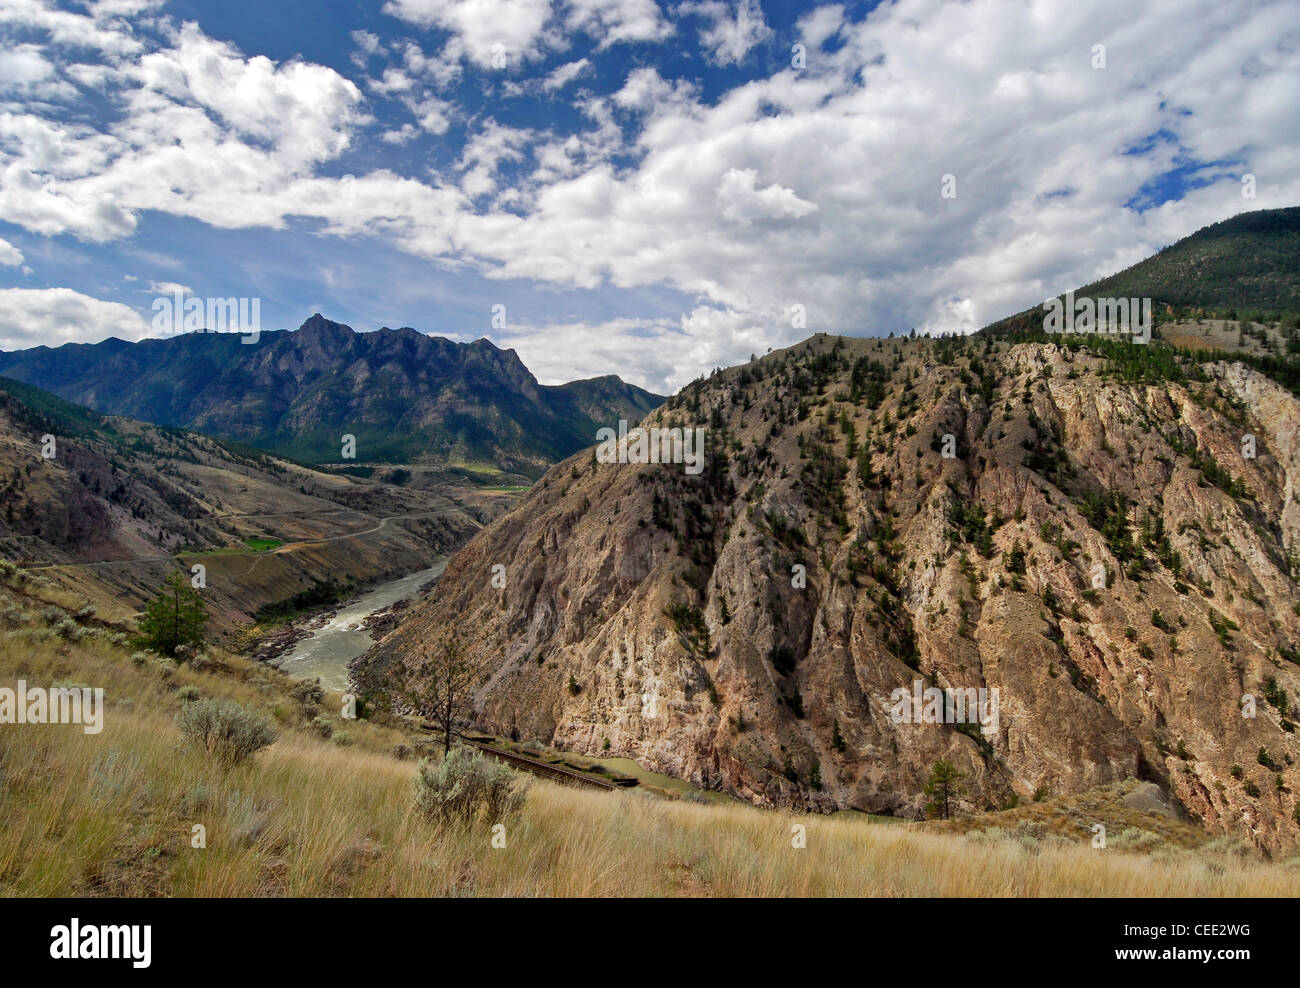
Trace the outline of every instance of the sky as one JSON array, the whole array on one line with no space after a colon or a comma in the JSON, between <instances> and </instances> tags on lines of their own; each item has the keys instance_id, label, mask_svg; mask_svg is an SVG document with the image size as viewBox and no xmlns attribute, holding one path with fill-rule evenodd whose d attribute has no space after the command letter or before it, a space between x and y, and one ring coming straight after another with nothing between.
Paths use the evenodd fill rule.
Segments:
<instances>
[{"instance_id":1,"label":"sky","mask_svg":"<svg viewBox=\"0 0 1300 988\"><path fill-rule=\"evenodd\" d=\"M155 299L175 296L259 299L262 329L295 328L315 311L362 331L404 326L466 342L482 337L516 352L543 384L611 373L664 394L707 372L823 332L876 336L909 331L966 332L1131 264L1204 226L1244 211L1300 204L1300 3L1245 0L1003 0L792 3L769 0L334 0L0 0L0 349L154 336Z\"/></svg>"}]
</instances>

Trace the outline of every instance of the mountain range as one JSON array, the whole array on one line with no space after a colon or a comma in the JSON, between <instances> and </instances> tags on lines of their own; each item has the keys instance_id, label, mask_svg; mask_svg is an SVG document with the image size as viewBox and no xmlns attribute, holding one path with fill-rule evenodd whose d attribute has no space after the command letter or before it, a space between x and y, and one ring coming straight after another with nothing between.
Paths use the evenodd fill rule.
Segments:
<instances>
[{"instance_id":1,"label":"mountain range","mask_svg":"<svg viewBox=\"0 0 1300 988\"><path fill-rule=\"evenodd\" d=\"M612 375L555 386L540 385L512 350L501 350L484 338L465 344L403 328L361 333L315 314L296 331L265 332L251 345L234 333L193 333L132 343L118 339L0 353L0 374L34 385L90 409L165 426L181 426L311 464L346 464L343 436L353 436L357 463L415 464L445 468L485 481L531 480L556 461L595 441L598 428L641 417L663 400Z\"/></svg>"}]
</instances>

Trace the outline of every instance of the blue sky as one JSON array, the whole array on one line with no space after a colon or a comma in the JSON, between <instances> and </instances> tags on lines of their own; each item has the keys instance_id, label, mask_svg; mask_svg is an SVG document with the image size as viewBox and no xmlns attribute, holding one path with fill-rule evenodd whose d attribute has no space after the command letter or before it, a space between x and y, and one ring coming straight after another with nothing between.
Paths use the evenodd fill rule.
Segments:
<instances>
[{"instance_id":1,"label":"blue sky","mask_svg":"<svg viewBox=\"0 0 1300 988\"><path fill-rule=\"evenodd\" d=\"M261 298L262 328L294 328L315 310L364 331L393 325L514 348L543 382L610 373L660 391L819 330L864 335L919 329L966 331L1119 268L1200 227L1241 211L1300 203L1300 9L1292 2L1153 1L1137 5L1056 0L826 4L704 0L379 0L369 3L167 0L7 0L0 12L0 349L149 335L152 303L162 293ZM1252 175L1254 198L1243 198L1243 176Z\"/></svg>"}]
</instances>

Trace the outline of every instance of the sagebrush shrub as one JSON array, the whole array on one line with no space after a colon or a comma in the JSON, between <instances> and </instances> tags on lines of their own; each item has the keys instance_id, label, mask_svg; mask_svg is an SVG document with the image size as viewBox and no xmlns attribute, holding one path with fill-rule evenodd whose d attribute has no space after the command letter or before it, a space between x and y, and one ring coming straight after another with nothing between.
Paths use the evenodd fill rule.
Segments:
<instances>
[{"instance_id":1,"label":"sagebrush shrub","mask_svg":"<svg viewBox=\"0 0 1300 988\"><path fill-rule=\"evenodd\" d=\"M1137 827L1127 827L1110 840L1110 847L1138 852L1146 852L1156 849L1164 844L1164 840L1159 834Z\"/></svg>"},{"instance_id":2,"label":"sagebrush shrub","mask_svg":"<svg viewBox=\"0 0 1300 988\"><path fill-rule=\"evenodd\" d=\"M248 709L233 701L204 698L185 704L178 721L183 736L187 742L199 749L224 768L230 768L251 757L255 752L275 742L277 735L270 722L258 712Z\"/></svg>"},{"instance_id":3,"label":"sagebrush shrub","mask_svg":"<svg viewBox=\"0 0 1300 988\"><path fill-rule=\"evenodd\" d=\"M318 735L324 739L329 739L334 732L334 726L326 717L317 715L311 722L311 727Z\"/></svg>"},{"instance_id":4,"label":"sagebrush shrub","mask_svg":"<svg viewBox=\"0 0 1300 988\"><path fill-rule=\"evenodd\" d=\"M470 822L481 812L489 823L498 823L518 813L523 806L526 790L522 780L512 770L477 751L466 748L455 748L440 760L425 758L420 761L415 778L415 804L420 812L440 823Z\"/></svg>"},{"instance_id":5,"label":"sagebrush shrub","mask_svg":"<svg viewBox=\"0 0 1300 988\"><path fill-rule=\"evenodd\" d=\"M324 690L319 684L319 679L313 680L302 680L295 683L290 690L290 696L305 708L313 708L324 701Z\"/></svg>"},{"instance_id":6,"label":"sagebrush shrub","mask_svg":"<svg viewBox=\"0 0 1300 988\"><path fill-rule=\"evenodd\" d=\"M151 662L152 666L159 676L164 681L169 680L173 677L179 667L177 663L170 659L164 656L159 656Z\"/></svg>"},{"instance_id":7,"label":"sagebrush shrub","mask_svg":"<svg viewBox=\"0 0 1300 988\"><path fill-rule=\"evenodd\" d=\"M79 642L88 632L78 624L71 618L65 616L59 620L55 626L55 632L61 637L67 641L72 642Z\"/></svg>"},{"instance_id":8,"label":"sagebrush shrub","mask_svg":"<svg viewBox=\"0 0 1300 988\"><path fill-rule=\"evenodd\" d=\"M203 780L198 780L182 793L178 806L181 815L189 817L205 811L213 804L214 795L208 783Z\"/></svg>"}]
</instances>

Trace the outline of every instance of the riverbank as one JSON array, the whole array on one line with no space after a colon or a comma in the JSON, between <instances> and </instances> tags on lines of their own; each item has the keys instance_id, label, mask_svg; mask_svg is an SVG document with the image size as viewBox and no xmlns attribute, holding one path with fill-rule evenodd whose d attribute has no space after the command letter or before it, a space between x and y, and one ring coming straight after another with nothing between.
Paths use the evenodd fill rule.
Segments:
<instances>
[{"instance_id":1,"label":"riverbank","mask_svg":"<svg viewBox=\"0 0 1300 988\"><path fill-rule=\"evenodd\" d=\"M441 557L430 567L378 585L340 604L294 620L286 627L261 640L252 650L250 657L266 662L298 679L319 679L323 688L344 692L349 690L349 663L395 627L405 609L414 600L428 592L446 567L448 557Z\"/></svg>"}]
</instances>

